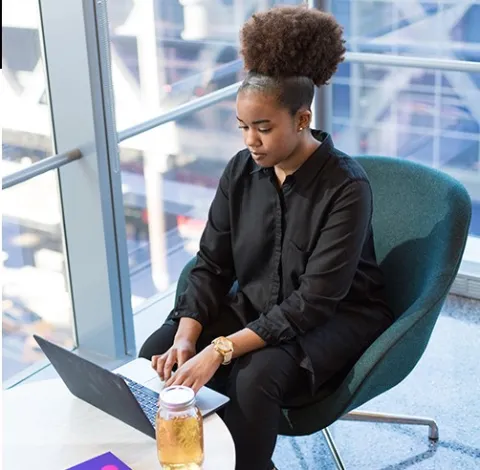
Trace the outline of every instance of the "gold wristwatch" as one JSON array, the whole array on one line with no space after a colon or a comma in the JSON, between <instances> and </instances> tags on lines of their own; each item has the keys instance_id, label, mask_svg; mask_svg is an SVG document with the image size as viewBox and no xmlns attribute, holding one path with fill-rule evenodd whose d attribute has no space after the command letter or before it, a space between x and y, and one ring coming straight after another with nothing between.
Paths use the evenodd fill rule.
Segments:
<instances>
[{"instance_id":1,"label":"gold wristwatch","mask_svg":"<svg viewBox=\"0 0 480 470\"><path fill-rule=\"evenodd\" d=\"M227 365L231 362L234 349L232 341L225 337L221 336L213 340L212 344L215 350L216 351L223 356L223 360L222 365Z\"/></svg>"}]
</instances>

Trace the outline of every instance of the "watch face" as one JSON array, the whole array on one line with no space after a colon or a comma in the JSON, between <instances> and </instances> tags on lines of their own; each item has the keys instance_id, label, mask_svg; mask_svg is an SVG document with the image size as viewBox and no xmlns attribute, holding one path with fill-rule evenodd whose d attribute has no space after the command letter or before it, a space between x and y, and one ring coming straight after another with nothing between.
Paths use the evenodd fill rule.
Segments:
<instances>
[{"instance_id":1,"label":"watch face","mask_svg":"<svg viewBox=\"0 0 480 470\"><path fill-rule=\"evenodd\" d=\"M219 339L217 343L217 347L223 352L230 352L232 348L231 349L231 345L229 341L224 339Z\"/></svg>"}]
</instances>

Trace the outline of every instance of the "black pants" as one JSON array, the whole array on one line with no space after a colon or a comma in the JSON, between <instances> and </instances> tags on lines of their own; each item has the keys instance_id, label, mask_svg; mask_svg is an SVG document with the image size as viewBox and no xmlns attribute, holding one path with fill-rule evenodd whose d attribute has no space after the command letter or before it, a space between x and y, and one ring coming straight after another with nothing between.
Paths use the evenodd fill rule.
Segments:
<instances>
[{"instance_id":1,"label":"black pants","mask_svg":"<svg viewBox=\"0 0 480 470\"><path fill-rule=\"evenodd\" d=\"M228 395L231 399L222 416L233 438L236 449L236 470L272 470L271 459L278 433L282 405L293 399L298 402L298 397L305 396L307 402L310 388L308 372L299 366L286 347L265 347L234 360L230 366L221 366L209 386ZM150 336L141 348L139 356L148 359L155 355L162 354L168 350L172 344L177 330L178 323L172 320L167 320L164 325ZM242 328L241 324L232 316L225 315L220 322L207 326L203 331L197 343L197 352L201 351L216 337L230 334Z\"/></svg>"}]
</instances>

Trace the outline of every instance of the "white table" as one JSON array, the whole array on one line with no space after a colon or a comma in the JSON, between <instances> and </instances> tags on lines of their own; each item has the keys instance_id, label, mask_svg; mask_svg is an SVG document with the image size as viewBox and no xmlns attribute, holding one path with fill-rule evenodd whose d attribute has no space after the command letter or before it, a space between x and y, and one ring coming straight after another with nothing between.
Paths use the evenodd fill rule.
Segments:
<instances>
[{"instance_id":1,"label":"white table","mask_svg":"<svg viewBox=\"0 0 480 470\"><path fill-rule=\"evenodd\" d=\"M17 386L3 393L3 470L63 470L102 453L111 451L134 470L152 470L160 468L157 456L155 440L73 396L60 379L52 379ZM205 462L202 470L235 470L235 449L230 433L218 415L212 414L204 420L205 448ZM146 360L137 359L116 370L124 375L153 389L160 390L160 381Z\"/></svg>"}]
</instances>

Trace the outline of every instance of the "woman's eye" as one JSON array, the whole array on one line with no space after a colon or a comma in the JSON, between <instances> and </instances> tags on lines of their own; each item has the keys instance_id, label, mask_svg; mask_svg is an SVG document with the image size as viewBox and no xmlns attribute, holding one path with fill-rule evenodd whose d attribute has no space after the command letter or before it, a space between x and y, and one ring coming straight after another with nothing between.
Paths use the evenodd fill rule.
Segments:
<instances>
[{"instance_id":1,"label":"woman's eye","mask_svg":"<svg viewBox=\"0 0 480 470\"><path fill-rule=\"evenodd\" d=\"M271 129L269 128L267 129L257 129L258 132L266 134L267 133L271 131ZM248 126L238 126L238 128L245 131L246 130L248 130Z\"/></svg>"}]
</instances>

